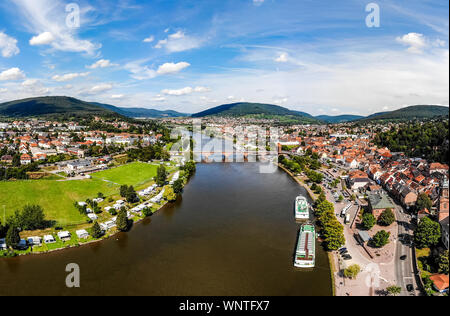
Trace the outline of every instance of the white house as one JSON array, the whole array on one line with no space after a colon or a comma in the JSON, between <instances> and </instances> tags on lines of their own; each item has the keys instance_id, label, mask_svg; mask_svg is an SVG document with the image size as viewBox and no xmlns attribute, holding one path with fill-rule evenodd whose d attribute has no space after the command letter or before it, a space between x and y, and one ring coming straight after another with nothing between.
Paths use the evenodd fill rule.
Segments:
<instances>
[{"instance_id":1,"label":"white house","mask_svg":"<svg viewBox=\"0 0 450 316\"><path fill-rule=\"evenodd\" d=\"M0 239L0 250L7 250L7 246L5 240L6 239Z\"/></svg>"},{"instance_id":2,"label":"white house","mask_svg":"<svg viewBox=\"0 0 450 316\"><path fill-rule=\"evenodd\" d=\"M57 234L60 240L61 239L62 241L66 241L71 239L71 234L67 231L60 231L62 232L58 232L58 234Z\"/></svg>"},{"instance_id":3,"label":"white house","mask_svg":"<svg viewBox=\"0 0 450 316\"><path fill-rule=\"evenodd\" d=\"M85 239L89 237L89 233L85 230L78 230L77 229L76 234L79 239Z\"/></svg>"},{"instance_id":4,"label":"white house","mask_svg":"<svg viewBox=\"0 0 450 316\"><path fill-rule=\"evenodd\" d=\"M87 213L88 218L93 221L97 220L98 218L98 216L96 214L92 213L88 214Z\"/></svg>"},{"instance_id":5,"label":"white house","mask_svg":"<svg viewBox=\"0 0 450 316\"><path fill-rule=\"evenodd\" d=\"M54 237L55 236L49 235L45 235L44 238L44 242L47 244L55 243L56 241Z\"/></svg>"},{"instance_id":6,"label":"white house","mask_svg":"<svg viewBox=\"0 0 450 316\"><path fill-rule=\"evenodd\" d=\"M42 238L40 237L29 237L27 240L29 245L32 246L40 246L42 243Z\"/></svg>"}]
</instances>

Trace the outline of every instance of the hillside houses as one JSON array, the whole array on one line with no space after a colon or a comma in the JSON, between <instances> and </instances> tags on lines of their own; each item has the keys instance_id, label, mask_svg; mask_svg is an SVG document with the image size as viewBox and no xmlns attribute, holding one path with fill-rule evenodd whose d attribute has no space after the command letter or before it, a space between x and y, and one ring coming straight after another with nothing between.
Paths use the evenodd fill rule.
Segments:
<instances>
[{"instance_id":1,"label":"hillside houses","mask_svg":"<svg viewBox=\"0 0 450 316\"><path fill-rule=\"evenodd\" d=\"M336 127L329 129L330 136L326 137L309 136L301 137L300 146L294 150L300 154L309 150L319 155L323 162L329 162L337 164L348 170L347 185L352 190L363 190L372 180L389 192L394 198L408 208L414 206L420 193L425 193L433 200L434 206L431 212L435 213L440 208L448 207L448 198L443 198L444 203L439 202L440 185L448 175L448 165L437 163L430 163L420 158L406 158L403 153L392 152L387 148L379 148L371 143L371 138L374 134L366 133L350 134ZM299 133L295 132L291 135L283 135L283 141L296 141Z\"/></svg>"}]
</instances>

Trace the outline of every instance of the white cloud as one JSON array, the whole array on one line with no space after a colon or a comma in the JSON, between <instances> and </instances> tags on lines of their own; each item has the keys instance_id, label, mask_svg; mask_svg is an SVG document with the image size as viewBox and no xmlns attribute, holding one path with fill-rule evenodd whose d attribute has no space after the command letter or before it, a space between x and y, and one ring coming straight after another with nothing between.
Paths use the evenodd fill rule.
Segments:
<instances>
[{"instance_id":1,"label":"white cloud","mask_svg":"<svg viewBox=\"0 0 450 316\"><path fill-rule=\"evenodd\" d=\"M47 45L53 42L55 39L52 33L48 32L45 32L31 38L29 42L30 45L33 46L43 45Z\"/></svg>"},{"instance_id":2,"label":"white cloud","mask_svg":"<svg viewBox=\"0 0 450 316\"><path fill-rule=\"evenodd\" d=\"M281 53L275 60L275 61L280 63L284 63L288 62L288 54L286 53Z\"/></svg>"},{"instance_id":3,"label":"white cloud","mask_svg":"<svg viewBox=\"0 0 450 316\"><path fill-rule=\"evenodd\" d=\"M186 62L180 62L178 63L166 63L160 66L157 71L157 74L162 75L166 74L170 74L179 72L184 69L190 66L190 64Z\"/></svg>"},{"instance_id":4,"label":"white cloud","mask_svg":"<svg viewBox=\"0 0 450 316\"><path fill-rule=\"evenodd\" d=\"M151 101L158 102L163 102L167 99L166 98L160 95L156 95L155 97L151 98Z\"/></svg>"},{"instance_id":5,"label":"white cloud","mask_svg":"<svg viewBox=\"0 0 450 316\"><path fill-rule=\"evenodd\" d=\"M112 89L114 87L110 84L109 84L103 83L105 84L100 84L95 86L91 88L88 92L92 94L95 94L107 91Z\"/></svg>"},{"instance_id":6,"label":"white cloud","mask_svg":"<svg viewBox=\"0 0 450 316\"><path fill-rule=\"evenodd\" d=\"M137 60L124 65L124 69L125 69L132 73L131 77L137 80L143 80L152 79L158 76L162 75L173 74L179 72L184 69L190 66L190 64L186 62L172 63L166 63L159 66L157 70L155 70L146 65L142 65L149 60Z\"/></svg>"},{"instance_id":7,"label":"white cloud","mask_svg":"<svg viewBox=\"0 0 450 316\"><path fill-rule=\"evenodd\" d=\"M94 55L101 48L101 44L91 42L91 41L77 38L76 29L70 28L66 25L66 19L67 15L65 10L66 2L59 0L14 0L18 10L17 11L22 15L24 23L30 32L37 35L30 40L30 44L35 45L42 45L47 44L51 46L53 50L69 52L75 52L84 53L90 55ZM82 10L81 13L86 12Z\"/></svg>"},{"instance_id":8,"label":"white cloud","mask_svg":"<svg viewBox=\"0 0 450 316\"><path fill-rule=\"evenodd\" d=\"M85 77L89 75L91 73L87 72L84 72L86 73L70 73L62 75L56 75L52 77L52 79L58 82L63 82L70 81L76 78L81 77Z\"/></svg>"},{"instance_id":9,"label":"white cloud","mask_svg":"<svg viewBox=\"0 0 450 316\"><path fill-rule=\"evenodd\" d=\"M190 94L193 92L193 88L191 87L186 87L181 89L175 90L173 90L165 89L160 92L167 95L176 96L180 96Z\"/></svg>"},{"instance_id":10,"label":"white cloud","mask_svg":"<svg viewBox=\"0 0 450 316\"><path fill-rule=\"evenodd\" d=\"M194 88L190 87L186 87L181 89L175 90L173 90L165 89L160 92L167 95L175 96L179 96L191 94L195 92L196 93L202 93L212 91L209 88L201 86L198 86Z\"/></svg>"},{"instance_id":11,"label":"white cloud","mask_svg":"<svg viewBox=\"0 0 450 316\"><path fill-rule=\"evenodd\" d=\"M39 82L37 79L29 79L25 80L22 84L22 86L27 87L35 85Z\"/></svg>"},{"instance_id":12,"label":"white cloud","mask_svg":"<svg viewBox=\"0 0 450 316\"><path fill-rule=\"evenodd\" d=\"M20 80L25 78L25 74L18 68L14 67L16 68L11 68L0 73L0 81L11 81Z\"/></svg>"},{"instance_id":13,"label":"white cloud","mask_svg":"<svg viewBox=\"0 0 450 316\"><path fill-rule=\"evenodd\" d=\"M50 92L50 89L46 87L37 79L28 79L21 83L23 90L27 93L29 93L35 95L41 95L46 94Z\"/></svg>"},{"instance_id":14,"label":"white cloud","mask_svg":"<svg viewBox=\"0 0 450 316\"><path fill-rule=\"evenodd\" d=\"M426 46L426 40L423 34L417 33L412 32L404 35L401 37L397 37L396 41L404 45L409 46L407 50L412 53L421 53L422 51Z\"/></svg>"},{"instance_id":15,"label":"white cloud","mask_svg":"<svg viewBox=\"0 0 450 316\"><path fill-rule=\"evenodd\" d=\"M154 38L153 34L152 36L150 36L144 39L143 42L149 43L153 42L155 38Z\"/></svg>"},{"instance_id":16,"label":"white cloud","mask_svg":"<svg viewBox=\"0 0 450 316\"><path fill-rule=\"evenodd\" d=\"M9 90L5 88L0 88L0 93L5 93Z\"/></svg>"},{"instance_id":17,"label":"white cloud","mask_svg":"<svg viewBox=\"0 0 450 316\"><path fill-rule=\"evenodd\" d=\"M118 94L116 95L112 95L111 98L114 99L121 99L125 96L122 94Z\"/></svg>"},{"instance_id":18,"label":"white cloud","mask_svg":"<svg viewBox=\"0 0 450 316\"><path fill-rule=\"evenodd\" d=\"M256 6L259 6L263 4L265 0L253 0L253 4Z\"/></svg>"},{"instance_id":19,"label":"white cloud","mask_svg":"<svg viewBox=\"0 0 450 316\"><path fill-rule=\"evenodd\" d=\"M111 60L100 59L102 60L99 60L93 64L89 66L86 66L86 68L93 69L101 68L105 68L115 66L117 66L117 64L114 64L109 61Z\"/></svg>"},{"instance_id":20,"label":"white cloud","mask_svg":"<svg viewBox=\"0 0 450 316\"><path fill-rule=\"evenodd\" d=\"M1 55L6 58L7 58L11 57L20 53L20 51L18 47L17 46L17 40L14 38L9 36L3 32L0 32L0 47Z\"/></svg>"},{"instance_id":21,"label":"white cloud","mask_svg":"<svg viewBox=\"0 0 450 316\"><path fill-rule=\"evenodd\" d=\"M283 97L285 98L274 99L273 103L279 105L285 104L287 103L289 99L287 97Z\"/></svg>"},{"instance_id":22,"label":"white cloud","mask_svg":"<svg viewBox=\"0 0 450 316\"><path fill-rule=\"evenodd\" d=\"M209 92L212 90L209 88L201 86L197 86L196 88L195 86L194 92L202 93L205 92Z\"/></svg>"},{"instance_id":23,"label":"white cloud","mask_svg":"<svg viewBox=\"0 0 450 316\"><path fill-rule=\"evenodd\" d=\"M170 53L176 52L180 52L200 47L202 40L196 37L188 36L182 31L179 31L175 33L168 36L168 38L158 41L154 48L160 49L164 48Z\"/></svg>"}]
</instances>

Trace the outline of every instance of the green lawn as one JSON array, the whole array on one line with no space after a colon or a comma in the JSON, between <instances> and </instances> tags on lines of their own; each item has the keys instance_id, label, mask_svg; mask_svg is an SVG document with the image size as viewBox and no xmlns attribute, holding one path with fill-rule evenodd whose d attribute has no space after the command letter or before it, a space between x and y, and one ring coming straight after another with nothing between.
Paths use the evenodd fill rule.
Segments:
<instances>
[{"instance_id":1,"label":"green lawn","mask_svg":"<svg viewBox=\"0 0 450 316\"><path fill-rule=\"evenodd\" d=\"M77 201L84 201L89 198L91 199L96 197L98 192L102 193L106 196L117 194L119 189L118 185L113 183L132 185L136 187L147 182L156 175L157 166L143 163L133 163L131 164L93 174L92 179L68 181L40 180L7 182L0 182L0 220L13 214L15 210L19 209L28 204L37 204L43 207L47 219L56 221L60 225L64 226L69 225L81 224L86 222L87 217L80 215L77 209L72 205ZM107 182L102 179L108 180L115 183Z\"/></svg>"},{"instance_id":2,"label":"green lawn","mask_svg":"<svg viewBox=\"0 0 450 316\"><path fill-rule=\"evenodd\" d=\"M104 171L103 171L92 174L92 179L98 179L110 181L117 184L126 185L131 185L138 186L147 182L156 176L158 166L150 164L142 163L137 163L137 162Z\"/></svg>"},{"instance_id":3,"label":"green lawn","mask_svg":"<svg viewBox=\"0 0 450 316\"><path fill-rule=\"evenodd\" d=\"M43 207L47 220L55 220L59 225L78 224L86 222L87 218L79 214L73 205L75 201L83 201L89 198L95 198L99 191L106 195L112 194L117 191L117 186L100 180L91 180L65 181L42 180L7 182L0 182L0 213L2 220L5 211L7 217L14 213L15 210L21 208L27 204L37 204Z\"/></svg>"}]
</instances>

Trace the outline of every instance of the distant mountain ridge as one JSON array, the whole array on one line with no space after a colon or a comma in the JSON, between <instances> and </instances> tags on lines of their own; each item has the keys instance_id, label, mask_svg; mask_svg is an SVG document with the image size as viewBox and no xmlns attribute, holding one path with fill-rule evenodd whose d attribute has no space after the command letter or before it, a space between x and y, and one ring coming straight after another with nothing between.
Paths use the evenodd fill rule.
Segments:
<instances>
[{"instance_id":1,"label":"distant mountain ridge","mask_svg":"<svg viewBox=\"0 0 450 316\"><path fill-rule=\"evenodd\" d=\"M112 105L94 102L91 104L97 105L104 108L115 112L125 116L136 118L152 118L175 117L183 117L190 116L190 114L181 113L176 111L170 110L161 111L159 110L143 108L129 108L117 107Z\"/></svg>"},{"instance_id":2,"label":"distant mountain ridge","mask_svg":"<svg viewBox=\"0 0 450 316\"><path fill-rule=\"evenodd\" d=\"M118 113L92 104L88 102L82 101L71 97L59 96L53 96L51 97L28 98L26 99L18 100L7 102L0 104L0 115L11 117L47 116L52 115L73 115L82 116L93 115L114 116L118 116Z\"/></svg>"},{"instance_id":3,"label":"distant mountain ridge","mask_svg":"<svg viewBox=\"0 0 450 316\"><path fill-rule=\"evenodd\" d=\"M356 115L341 115L333 116L323 115L322 115L314 117L316 118L327 123L342 123L359 120L364 118L364 116Z\"/></svg>"},{"instance_id":4,"label":"distant mountain ridge","mask_svg":"<svg viewBox=\"0 0 450 316\"><path fill-rule=\"evenodd\" d=\"M49 97L44 97L30 98L6 102L0 104L0 116L13 117L25 117L46 116L63 115L68 116L72 115L81 116L95 115L104 116L124 116L132 118L153 118L189 116L190 115L172 111L161 111L143 108L122 108L111 105L94 102L88 102L65 96L53 96Z\"/></svg>"},{"instance_id":5,"label":"distant mountain ridge","mask_svg":"<svg viewBox=\"0 0 450 316\"><path fill-rule=\"evenodd\" d=\"M406 107L395 111L375 113L366 117L355 115L339 115L335 116L321 115L315 117L307 113L288 109L277 105L258 103L247 103L243 102L221 105L192 115L169 110L162 111L144 108L126 108L95 102L88 102L65 96L45 97L30 98L2 103L0 105L0 116L9 117L28 117L60 115L69 116L89 116L93 115L106 116L123 116L133 118L191 117L197 118L213 116L246 117L273 119L283 123L318 124L326 123L330 124L350 122L387 121L396 121L422 119L428 119L438 117L449 117L449 108L445 106L429 105L418 105Z\"/></svg>"},{"instance_id":6,"label":"distant mountain ridge","mask_svg":"<svg viewBox=\"0 0 450 316\"><path fill-rule=\"evenodd\" d=\"M445 106L431 105L413 105L396 110L388 112L383 112L374 114L362 119L364 121L378 121L389 120L393 121L402 120L428 119L436 117L445 116L449 116L449 108Z\"/></svg>"},{"instance_id":7,"label":"distant mountain ridge","mask_svg":"<svg viewBox=\"0 0 450 316\"><path fill-rule=\"evenodd\" d=\"M286 108L277 105L257 103L238 102L240 103L235 103L222 105L191 115L197 118L212 116L233 117L247 117L272 118L281 118L279 117L289 118L293 121L296 121L306 123L319 123L319 121L309 114L304 112L290 110Z\"/></svg>"}]
</instances>

